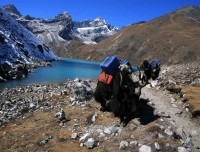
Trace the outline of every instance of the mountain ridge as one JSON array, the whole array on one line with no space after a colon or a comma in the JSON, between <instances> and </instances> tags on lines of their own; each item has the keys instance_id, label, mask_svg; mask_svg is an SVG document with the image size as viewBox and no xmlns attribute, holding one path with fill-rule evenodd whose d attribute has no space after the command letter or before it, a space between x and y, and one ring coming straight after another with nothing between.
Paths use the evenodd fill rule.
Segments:
<instances>
[{"instance_id":1,"label":"mountain ridge","mask_svg":"<svg viewBox=\"0 0 200 152\"><path fill-rule=\"evenodd\" d=\"M14 16L16 20L32 32L56 53L58 56L69 57L73 56L73 52L68 48L73 48L74 44L78 43L78 45L91 44L95 44L105 39L111 35L116 33L118 30L118 28L106 23L104 19L100 18L97 18L93 20L89 20L80 22L73 21L72 18L68 12L63 12L50 19L43 19L32 17L28 15L24 16L20 16L16 15ZM12 14L13 14L13 10L17 10L17 8L13 5L9 6L4 6L4 9Z\"/></svg>"},{"instance_id":2,"label":"mountain ridge","mask_svg":"<svg viewBox=\"0 0 200 152\"><path fill-rule=\"evenodd\" d=\"M102 61L106 56L111 55L115 55L120 58L124 58L129 60L132 64L137 65L141 63L145 59L149 60L160 59L162 64L175 64L200 60L200 46L198 42L200 38L199 31L200 33L200 25L199 20L200 12L200 8L196 6L187 6L156 18L147 22L143 22L139 24L133 24L122 29L116 34L111 36L107 39L95 45L86 46L81 46L75 50L77 53L75 57L78 58L92 60Z\"/></svg>"}]
</instances>

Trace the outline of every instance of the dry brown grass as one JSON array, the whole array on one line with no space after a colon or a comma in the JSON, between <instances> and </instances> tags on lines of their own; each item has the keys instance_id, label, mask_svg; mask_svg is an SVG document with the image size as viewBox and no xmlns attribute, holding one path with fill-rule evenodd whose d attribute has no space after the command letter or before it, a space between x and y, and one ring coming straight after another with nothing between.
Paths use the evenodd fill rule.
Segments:
<instances>
[{"instance_id":1,"label":"dry brown grass","mask_svg":"<svg viewBox=\"0 0 200 152\"><path fill-rule=\"evenodd\" d=\"M194 85L192 86L183 86L182 89L182 93L186 94L186 98L188 101L188 102L190 105L192 112L193 115L195 116L199 114L200 114L200 85Z\"/></svg>"},{"instance_id":2,"label":"dry brown grass","mask_svg":"<svg viewBox=\"0 0 200 152\"><path fill-rule=\"evenodd\" d=\"M101 144L93 149L89 149L85 147L80 147L79 138L76 140L71 138L72 131L71 129L74 124L78 124L79 126L75 131L76 133L80 132L84 132L84 127L90 127L93 125L99 125L108 126L119 125L119 118L114 117L112 113L99 111L99 104L93 100L88 102L87 106L83 109L79 106L70 106L69 97L63 95L63 96L55 97L50 101L52 105L56 105L57 101L64 105L64 110L67 115L68 122L66 123L68 127L64 128L60 127L58 121L54 116L58 109L54 109L48 112L44 112L38 111L33 113L32 115L25 119L13 121L12 123L7 124L4 128L0 128L0 146L1 152L12 151L24 152L25 151L42 152L47 150L55 152L78 152L78 151L82 152L93 151L97 152L114 151L119 151L119 146L120 142L124 140L128 142L134 140L138 140L139 144L153 145L156 140L161 144L165 145L167 143L174 144L172 143L179 144L176 140L171 140L167 136L162 139L158 138L157 132L161 132L165 136L163 132L164 131L159 128L160 120L155 120L145 125L141 125L139 119L134 119L124 128L123 128L121 133L117 136L106 135L106 137L112 137L107 140L103 138L98 138L94 139ZM95 123L88 121L95 112L97 113L97 118ZM137 152L139 148L138 146L132 147L129 146L125 151L133 151ZM46 139L49 135L51 138L47 144L43 145L40 144L41 141ZM134 123L137 127L137 129L131 130L129 124ZM149 135L153 138L149 140L144 140L144 138ZM169 149L171 151L175 151L177 150ZM161 149L164 151L167 149Z\"/></svg>"}]
</instances>

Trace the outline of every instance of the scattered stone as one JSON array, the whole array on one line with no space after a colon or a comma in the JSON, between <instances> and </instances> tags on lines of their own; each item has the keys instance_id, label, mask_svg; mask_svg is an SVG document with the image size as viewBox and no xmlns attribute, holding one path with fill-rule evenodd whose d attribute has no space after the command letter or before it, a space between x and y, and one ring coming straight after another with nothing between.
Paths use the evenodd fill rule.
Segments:
<instances>
[{"instance_id":1,"label":"scattered stone","mask_svg":"<svg viewBox=\"0 0 200 152\"><path fill-rule=\"evenodd\" d=\"M154 89L154 87L158 86L158 80L155 80L151 82L151 85Z\"/></svg>"},{"instance_id":2,"label":"scattered stone","mask_svg":"<svg viewBox=\"0 0 200 152\"><path fill-rule=\"evenodd\" d=\"M178 152L188 152L188 150L184 147L178 147Z\"/></svg>"},{"instance_id":3,"label":"scattered stone","mask_svg":"<svg viewBox=\"0 0 200 152\"><path fill-rule=\"evenodd\" d=\"M113 126L112 126L108 128L111 132L113 135L117 134L119 130L119 127Z\"/></svg>"},{"instance_id":4,"label":"scattered stone","mask_svg":"<svg viewBox=\"0 0 200 152\"><path fill-rule=\"evenodd\" d=\"M101 132L98 137L101 138L105 138L105 134Z\"/></svg>"},{"instance_id":5,"label":"scattered stone","mask_svg":"<svg viewBox=\"0 0 200 152\"><path fill-rule=\"evenodd\" d=\"M175 98L171 98L171 103L175 103L176 101L176 99Z\"/></svg>"},{"instance_id":6,"label":"scattered stone","mask_svg":"<svg viewBox=\"0 0 200 152\"><path fill-rule=\"evenodd\" d=\"M168 143L166 143L166 147L169 147L171 145Z\"/></svg>"},{"instance_id":7,"label":"scattered stone","mask_svg":"<svg viewBox=\"0 0 200 152\"><path fill-rule=\"evenodd\" d=\"M170 136L174 135L173 134L173 132L169 129L167 129L169 128L165 129L164 133L165 133Z\"/></svg>"},{"instance_id":8,"label":"scattered stone","mask_svg":"<svg viewBox=\"0 0 200 152\"><path fill-rule=\"evenodd\" d=\"M119 149L122 150L124 150L127 146L128 148L128 142L126 141L121 141L120 144Z\"/></svg>"},{"instance_id":9,"label":"scattered stone","mask_svg":"<svg viewBox=\"0 0 200 152\"><path fill-rule=\"evenodd\" d=\"M61 111L56 113L55 116L55 117L59 119L59 121L64 123L65 121L66 123L67 118L66 120L66 115L63 109L61 109Z\"/></svg>"},{"instance_id":10,"label":"scattered stone","mask_svg":"<svg viewBox=\"0 0 200 152\"><path fill-rule=\"evenodd\" d=\"M44 139L46 140L42 140L40 143L40 145L43 145L48 143L49 139Z\"/></svg>"},{"instance_id":11,"label":"scattered stone","mask_svg":"<svg viewBox=\"0 0 200 152\"><path fill-rule=\"evenodd\" d=\"M111 134L112 133L110 129L109 128L105 128L104 131L105 134Z\"/></svg>"},{"instance_id":12,"label":"scattered stone","mask_svg":"<svg viewBox=\"0 0 200 152\"><path fill-rule=\"evenodd\" d=\"M194 130L191 130L191 135L194 136L198 136L199 135L198 131Z\"/></svg>"},{"instance_id":13,"label":"scattered stone","mask_svg":"<svg viewBox=\"0 0 200 152\"><path fill-rule=\"evenodd\" d=\"M156 150L160 150L161 148L159 143L157 142L155 142L154 145Z\"/></svg>"},{"instance_id":14,"label":"scattered stone","mask_svg":"<svg viewBox=\"0 0 200 152\"><path fill-rule=\"evenodd\" d=\"M103 131L104 130L100 129L95 130L99 133L103 133Z\"/></svg>"},{"instance_id":15,"label":"scattered stone","mask_svg":"<svg viewBox=\"0 0 200 152\"><path fill-rule=\"evenodd\" d=\"M83 143L88 140L91 136L91 134L89 133L87 133L83 135L79 140L82 144Z\"/></svg>"},{"instance_id":16,"label":"scattered stone","mask_svg":"<svg viewBox=\"0 0 200 152\"><path fill-rule=\"evenodd\" d=\"M158 139L163 139L165 137L160 133L158 133Z\"/></svg>"},{"instance_id":17,"label":"scattered stone","mask_svg":"<svg viewBox=\"0 0 200 152\"><path fill-rule=\"evenodd\" d=\"M148 102L147 104L151 106L155 106L156 105L152 102Z\"/></svg>"},{"instance_id":18,"label":"scattered stone","mask_svg":"<svg viewBox=\"0 0 200 152\"><path fill-rule=\"evenodd\" d=\"M158 113L160 117L166 118L170 118L170 115L169 115L164 112L160 112Z\"/></svg>"},{"instance_id":19,"label":"scattered stone","mask_svg":"<svg viewBox=\"0 0 200 152\"><path fill-rule=\"evenodd\" d=\"M97 113L95 111L94 115L93 115L91 120L93 121L91 122L95 122L97 117Z\"/></svg>"},{"instance_id":20,"label":"scattered stone","mask_svg":"<svg viewBox=\"0 0 200 152\"><path fill-rule=\"evenodd\" d=\"M152 151L150 146L143 145L139 148L139 152L151 152Z\"/></svg>"},{"instance_id":21,"label":"scattered stone","mask_svg":"<svg viewBox=\"0 0 200 152\"><path fill-rule=\"evenodd\" d=\"M73 133L71 136L72 139L77 139L78 135L77 133Z\"/></svg>"},{"instance_id":22,"label":"scattered stone","mask_svg":"<svg viewBox=\"0 0 200 152\"><path fill-rule=\"evenodd\" d=\"M132 146L137 146L138 145L138 141L136 140L132 141L130 141L129 145Z\"/></svg>"},{"instance_id":23,"label":"scattered stone","mask_svg":"<svg viewBox=\"0 0 200 152\"><path fill-rule=\"evenodd\" d=\"M101 134L99 132L95 131L94 131L92 135L93 137L97 137Z\"/></svg>"},{"instance_id":24,"label":"scattered stone","mask_svg":"<svg viewBox=\"0 0 200 152\"><path fill-rule=\"evenodd\" d=\"M132 131L136 129L137 127L135 124L131 123L129 128L131 129L129 130L133 130Z\"/></svg>"},{"instance_id":25,"label":"scattered stone","mask_svg":"<svg viewBox=\"0 0 200 152\"><path fill-rule=\"evenodd\" d=\"M148 141L152 140L152 136L150 135L148 135L143 139Z\"/></svg>"},{"instance_id":26,"label":"scattered stone","mask_svg":"<svg viewBox=\"0 0 200 152\"><path fill-rule=\"evenodd\" d=\"M189 112L190 111L189 108L184 109L187 111L185 112Z\"/></svg>"},{"instance_id":27,"label":"scattered stone","mask_svg":"<svg viewBox=\"0 0 200 152\"><path fill-rule=\"evenodd\" d=\"M95 142L93 138L89 138L85 143L85 146L90 149L94 148L95 146Z\"/></svg>"},{"instance_id":28,"label":"scattered stone","mask_svg":"<svg viewBox=\"0 0 200 152\"><path fill-rule=\"evenodd\" d=\"M179 107L175 104L173 104L171 105L175 108Z\"/></svg>"},{"instance_id":29,"label":"scattered stone","mask_svg":"<svg viewBox=\"0 0 200 152\"><path fill-rule=\"evenodd\" d=\"M183 111L181 109L175 108L174 109L175 115L179 115L182 114Z\"/></svg>"},{"instance_id":30,"label":"scattered stone","mask_svg":"<svg viewBox=\"0 0 200 152\"><path fill-rule=\"evenodd\" d=\"M184 142L187 138L187 137L185 133L182 128L177 128L176 132L183 140Z\"/></svg>"},{"instance_id":31,"label":"scattered stone","mask_svg":"<svg viewBox=\"0 0 200 152\"><path fill-rule=\"evenodd\" d=\"M77 129L79 126L79 124L74 124L72 127L73 130Z\"/></svg>"},{"instance_id":32,"label":"scattered stone","mask_svg":"<svg viewBox=\"0 0 200 152\"><path fill-rule=\"evenodd\" d=\"M77 79L74 80L74 84L72 86L72 91L74 95L74 99L81 102L82 101L88 100L92 98L93 94L93 93L92 89L88 83L89 82L83 81L81 80L77 78Z\"/></svg>"},{"instance_id":33,"label":"scattered stone","mask_svg":"<svg viewBox=\"0 0 200 152\"><path fill-rule=\"evenodd\" d=\"M80 143L80 147L83 147L84 145L84 143Z\"/></svg>"}]
</instances>

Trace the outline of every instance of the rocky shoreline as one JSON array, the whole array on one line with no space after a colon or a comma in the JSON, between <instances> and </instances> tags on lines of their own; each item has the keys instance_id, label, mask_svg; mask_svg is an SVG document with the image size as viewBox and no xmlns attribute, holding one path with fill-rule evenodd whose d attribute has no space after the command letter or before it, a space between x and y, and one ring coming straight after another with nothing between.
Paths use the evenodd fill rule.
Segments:
<instances>
[{"instance_id":1,"label":"rocky shoreline","mask_svg":"<svg viewBox=\"0 0 200 152\"><path fill-rule=\"evenodd\" d=\"M200 136L200 131L194 129L190 131L194 134L186 134L183 128L178 127L172 123L172 120L167 120L172 117L160 109L155 109L153 101L148 94L148 88L153 91L157 89L162 90L163 83L161 81L153 82L145 87L141 100L141 115L130 121L126 127L124 127L119 123L119 119L115 117L109 112L102 112L99 110L99 106L92 97L92 93L96 85L96 80L87 80L85 81L77 79L68 81L64 84L60 85L51 84L47 85L36 84L23 87L18 87L10 89L5 89L0 92L0 135L2 138L2 144L1 142L0 147L3 151L10 150L14 150L21 151L26 150L61 151L63 150L58 147L65 143L64 148L67 144L73 151L136 151L144 152L165 151L191 152L190 151L198 152L200 147L192 142L192 136ZM62 108L65 113L66 121L63 122L54 117L59 113ZM21 149L16 147L14 143L22 144L26 146ZM180 110L179 116L186 112L185 110ZM171 95L167 96L170 100L175 99ZM165 89L166 94L172 94ZM164 98L162 96L158 96L156 99ZM14 144L8 148L10 142ZM13 133L14 139L9 135ZM38 134L38 137L37 137L33 134ZM33 133L29 132L34 129ZM174 105L177 103L174 100ZM33 128L28 127L33 125ZM30 138L29 136L33 137L34 139ZM38 119L37 123L34 122ZM19 133L16 132L17 129ZM20 138L22 136L25 138Z\"/></svg>"},{"instance_id":2,"label":"rocky shoreline","mask_svg":"<svg viewBox=\"0 0 200 152\"><path fill-rule=\"evenodd\" d=\"M0 82L4 82L10 80L25 79L23 78L27 77L28 73L32 72L34 69L38 67L51 66L50 62L38 60L36 61L34 61L29 63L25 63L21 62L11 63L7 61L3 62L3 60L0 64Z\"/></svg>"}]
</instances>

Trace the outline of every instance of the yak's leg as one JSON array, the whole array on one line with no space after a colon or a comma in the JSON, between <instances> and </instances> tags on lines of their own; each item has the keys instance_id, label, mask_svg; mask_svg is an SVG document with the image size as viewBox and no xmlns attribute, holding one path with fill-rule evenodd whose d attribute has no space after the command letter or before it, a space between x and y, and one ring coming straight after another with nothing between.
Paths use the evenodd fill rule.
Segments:
<instances>
[{"instance_id":1,"label":"yak's leg","mask_svg":"<svg viewBox=\"0 0 200 152\"><path fill-rule=\"evenodd\" d=\"M101 111L105 112L106 110L106 100L102 100L101 105L100 111Z\"/></svg>"}]
</instances>

